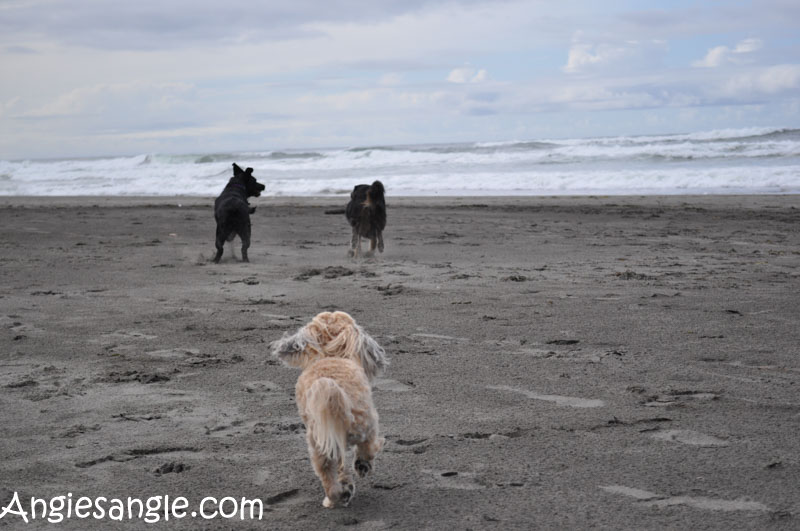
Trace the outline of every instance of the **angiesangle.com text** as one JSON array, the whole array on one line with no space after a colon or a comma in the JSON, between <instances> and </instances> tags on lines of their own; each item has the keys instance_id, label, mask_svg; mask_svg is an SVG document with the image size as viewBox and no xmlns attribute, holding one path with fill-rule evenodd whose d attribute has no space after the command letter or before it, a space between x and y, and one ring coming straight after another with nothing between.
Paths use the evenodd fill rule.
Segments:
<instances>
[{"instance_id":1,"label":"angiesangle.com text","mask_svg":"<svg viewBox=\"0 0 800 531\"><path fill-rule=\"evenodd\" d=\"M180 496L174 498L168 495L139 498L74 497L72 493L48 498L31 497L22 499L15 491L10 501L0 508L0 522L9 521L29 523L39 521L45 521L55 524L71 519L88 519L116 521L136 520L151 524L166 521L188 518L198 518L206 520L216 519L261 520L264 512L264 505L261 499L236 498L229 496L218 499L210 496L203 498L197 505L192 505L187 498Z\"/></svg>"}]
</instances>

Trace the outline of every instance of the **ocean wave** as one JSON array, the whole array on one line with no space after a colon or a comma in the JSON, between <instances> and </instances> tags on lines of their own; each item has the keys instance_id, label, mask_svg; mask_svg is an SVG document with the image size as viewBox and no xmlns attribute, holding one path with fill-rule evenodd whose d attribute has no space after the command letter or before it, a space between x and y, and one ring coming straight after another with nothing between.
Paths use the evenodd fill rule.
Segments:
<instances>
[{"instance_id":1,"label":"ocean wave","mask_svg":"<svg viewBox=\"0 0 800 531\"><path fill-rule=\"evenodd\" d=\"M197 157L194 161L197 164L205 164L222 162L226 162L230 160L235 156L231 153L220 153L218 154L208 154ZM171 157L169 160L176 163L180 163L185 162L179 157Z\"/></svg>"},{"instance_id":2,"label":"ocean wave","mask_svg":"<svg viewBox=\"0 0 800 531\"><path fill-rule=\"evenodd\" d=\"M480 194L597 193L613 190L655 190L662 193L705 190L783 193L787 190L800 191L800 130L783 128L750 128L671 135L603 138L381 146L304 150L271 150L233 153L220 152L178 155L153 153L130 156L32 161L0 161L0 195L217 195L227 182L233 161L244 167L253 167L255 176L268 187L265 195L346 195L353 185L381 179L391 193L402 195Z\"/></svg>"},{"instance_id":3,"label":"ocean wave","mask_svg":"<svg viewBox=\"0 0 800 531\"><path fill-rule=\"evenodd\" d=\"M769 140L786 137L792 137L797 138L800 134L800 130L796 129L782 128L769 128L764 127L760 128L726 129L707 131L682 135L691 140L716 142L723 141L751 141L760 139Z\"/></svg>"},{"instance_id":4,"label":"ocean wave","mask_svg":"<svg viewBox=\"0 0 800 531\"><path fill-rule=\"evenodd\" d=\"M288 152L277 151L270 153L269 159L281 160L304 159L315 159L320 158L326 156L322 154L317 152L298 152L300 153Z\"/></svg>"}]
</instances>

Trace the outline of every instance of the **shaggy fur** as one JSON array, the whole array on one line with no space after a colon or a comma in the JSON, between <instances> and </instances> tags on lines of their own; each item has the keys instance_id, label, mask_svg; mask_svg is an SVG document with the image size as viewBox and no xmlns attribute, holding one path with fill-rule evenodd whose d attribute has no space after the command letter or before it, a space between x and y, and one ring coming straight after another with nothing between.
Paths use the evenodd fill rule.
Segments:
<instances>
[{"instance_id":1,"label":"shaggy fur","mask_svg":"<svg viewBox=\"0 0 800 531\"><path fill-rule=\"evenodd\" d=\"M361 252L361 237L368 238L370 242L369 256L375 253L376 246L380 253L384 251L384 245L382 233L386 225L385 189L382 183L376 180L370 185L363 184L355 186L351 194L351 198L346 207L346 217L352 228L351 248L349 252L350 256L357 257Z\"/></svg>"},{"instance_id":2,"label":"shaggy fur","mask_svg":"<svg viewBox=\"0 0 800 531\"><path fill-rule=\"evenodd\" d=\"M287 365L301 368L302 372L296 384L296 397L299 413L306 427L306 438L313 467L323 486L325 493L323 506L330 508L340 505L347 506L355 494L352 472L354 466L346 464L346 454L349 447L356 446L354 469L362 477L371 471L374 458L382 448L385 440L379 436L378 415L372 401L371 382L387 365L384 349L359 326L347 312L321 312L309 323L293 334L286 333L281 339L272 343L273 354Z\"/></svg>"},{"instance_id":3,"label":"shaggy fur","mask_svg":"<svg viewBox=\"0 0 800 531\"><path fill-rule=\"evenodd\" d=\"M242 261L249 262L247 251L250 245L251 228L250 215L255 211L255 207L250 207L247 198L252 197L259 197L265 186L257 182L252 174L253 168L248 168L244 171L234 162L233 167L234 176L230 180L222 192L215 200L214 213L217 225L215 242L216 250L215 263L219 262L223 252L224 242L233 240L237 234L242 241Z\"/></svg>"}]
</instances>

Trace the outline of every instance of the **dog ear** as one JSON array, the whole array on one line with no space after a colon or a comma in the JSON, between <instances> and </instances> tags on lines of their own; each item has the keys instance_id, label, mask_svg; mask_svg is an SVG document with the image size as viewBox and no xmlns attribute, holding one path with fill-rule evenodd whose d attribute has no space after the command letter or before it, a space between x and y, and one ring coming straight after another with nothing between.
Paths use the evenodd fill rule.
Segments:
<instances>
[{"instance_id":1,"label":"dog ear","mask_svg":"<svg viewBox=\"0 0 800 531\"><path fill-rule=\"evenodd\" d=\"M361 364L369 380L371 380L383 373L388 365L388 360L386 356L385 351L380 345L359 326L355 325L359 335Z\"/></svg>"},{"instance_id":2,"label":"dog ear","mask_svg":"<svg viewBox=\"0 0 800 531\"><path fill-rule=\"evenodd\" d=\"M285 332L282 338L271 343L272 355L280 360L288 366L295 367L301 367L303 363L305 349L309 342L309 336L304 326L293 334Z\"/></svg>"},{"instance_id":3,"label":"dog ear","mask_svg":"<svg viewBox=\"0 0 800 531\"><path fill-rule=\"evenodd\" d=\"M237 176L245 172L235 163L233 163L233 168L234 176Z\"/></svg>"}]
</instances>

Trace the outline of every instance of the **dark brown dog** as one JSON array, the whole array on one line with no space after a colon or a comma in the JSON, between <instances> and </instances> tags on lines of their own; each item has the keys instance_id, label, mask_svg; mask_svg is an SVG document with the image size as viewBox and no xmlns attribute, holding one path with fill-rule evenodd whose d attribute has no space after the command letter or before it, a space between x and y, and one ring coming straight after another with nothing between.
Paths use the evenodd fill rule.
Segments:
<instances>
[{"instance_id":1,"label":"dark brown dog","mask_svg":"<svg viewBox=\"0 0 800 531\"><path fill-rule=\"evenodd\" d=\"M351 248L349 252L350 256L357 257L361 252L361 237L368 238L370 242L369 255L373 254L376 248L383 253L384 245L382 233L386 225L386 218L385 190L382 183L376 180L370 185L363 184L355 186L351 194L351 198L346 207L346 217L352 228Z\"/></svg>"}]
</instances>

